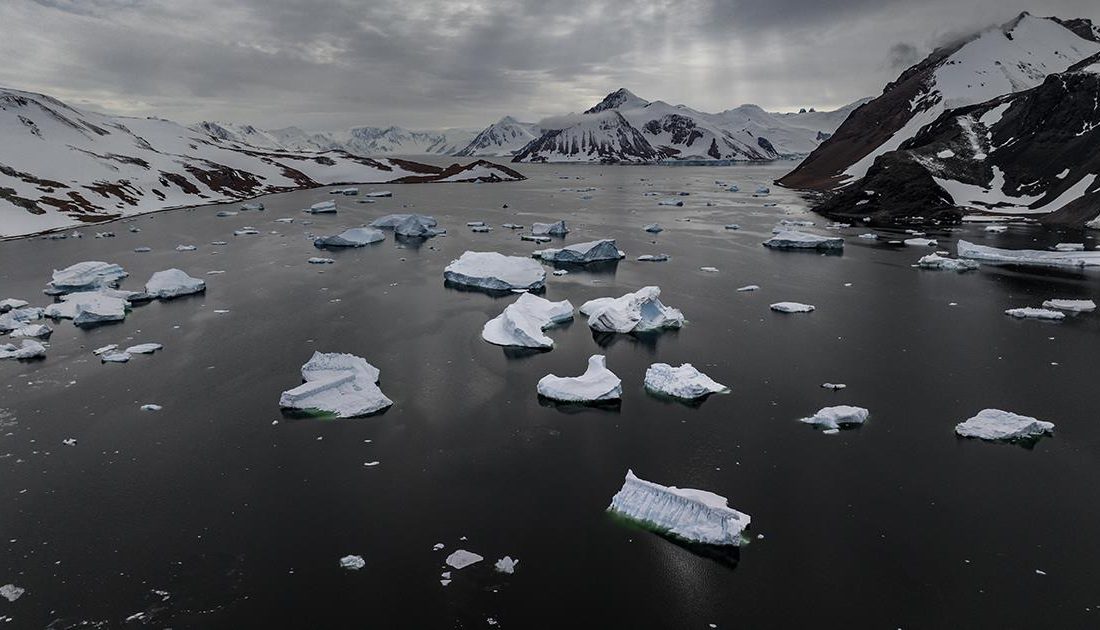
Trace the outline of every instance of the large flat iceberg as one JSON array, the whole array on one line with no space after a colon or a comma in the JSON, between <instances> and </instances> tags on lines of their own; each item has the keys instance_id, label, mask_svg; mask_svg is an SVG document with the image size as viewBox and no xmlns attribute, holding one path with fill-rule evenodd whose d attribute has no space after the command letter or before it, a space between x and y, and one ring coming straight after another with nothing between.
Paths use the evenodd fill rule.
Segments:
<instances>
[{"instance_id":1,"label":"large flat iceberg","mask_svg":"<svg viewBox=\"0 0 1100 630\"><path fill-rule=\"evenodd\" d=\"M976 244L960 239L957 244L958 257L990 263L1009 264L1029 266L1062 267L1075 267L1096 266L1100 265L1100 250L1086 251L1072 251L1068 252L1039 250L1022 250L1004 249Z\"/></svg>"},{"instance_id":2,"label":"large flat iceberg","mask_svg":"<svg viewBox=\"0 0 1100 630\"><path fill-rule=\"evenodd\" d=\"M52 279L47 286L46 293L54 295L73 292L93 290L109 286L128 275L120 265L97 261L86 261L72 265L61 270L53 270Z\"/></svg>"},{"instance_id":3,"label":"large flat iceberg","mask_svg":"<svg viewBox=\"0 0 1100 630\"><path fill-rule=\"evenodd\" d=\"M361 247L366 245L384 240L384 233L376 229L359 227L346 230L338 234L329 236L321 237L314 240L314 246L319 248L332 247Z\"/></svg>"},{"instance_id":4,"label":"large flat iceberg","mask_svg":"<svg viewBox=\"0 0 1100 630\"><path fill-rule=\"evenodd\" d=\"M749 515L729 507L725 497L703 490L665 486L638 478L628 469L623 486L613 498L608 510L661 532L687 541L710 545L726 545L739 546L744 542L743 533L752 520Z\"/></svg>"},{"instance_id":5,"label":"large flat iceberg","mask_svg":"<svg viewBox=\"0 0 1100 630\"><path fill-rule=\"evenodd\" d=\"M466 251L457 259L452 261L444 270L444 280L455 284L493 291L525 290L529 291L542 289L545 285L546 272L537 262L527 258L508 256L495 252L478 252Z\"/></svg>"},{"instance_id":6,"label":"large flat iceberg","mask_svg":"<svg viewBox=\"0 0 1100 630\"><path fill-rule=\"evenodd\" d=\"M633 293L629 293L618 298L599 298L583 303L579 309L581 313L588 316L588 325L596 332L622 333L645 332L682 327L685 321L683 314L680 310L666 306L659 300L660 288L655 286L647 286Z\"/></svg>"},{"instance_id":7,"label":"large flat iceberg","mask_svg":"<svg viewBox=\"0 0 1100 630\"><path fill-rule=\"evenodd\" d=\"M781 230L762 244L767 247L777 249L804 249L827 250L843 250L844 239L840 237L826 237L793 230Z\"/></svg>"},{"instance_id":8,"label":"large flat iceberg","mask_svg":"<svg viewBox=\"0 0 1100 630\"><path fill-rule=\"evenodd\" d=\"M169 299L185 295L204 292L206 287L204 280L192 277L180 269L173 268L167 270L155 272L146 283L145 289L148 294L161 299Z\"/></svg>"},{"instance_id":9,"label":"large flat iceberg","mask_svg":"<svg viewBox=\"0 0 1100 630\"><path fill-rule=\"evenodd\" d=\"M553 223L544 223L536 222L532 223L531 231L533 235L550 236L565 236L569 231L564 220L560 220Z\"/></svg>"},{"instance_id":10,"label":"large flat iceberg","mask_svg":"<svg viewBox=\"0 0 1100 630\"><path fill-rule=\"evenodd\" d=\"M567 300L553 302L529 293L524 293L512 304L506 307L502 313L485 324L482 331L482 338L491 343L503 346L514 346L534 348L553 348L553 340L541 332L545 329L573 318L573 305Z\"/></svg>"},{"instance_id":11,"label":"large flat iceberg","mask_svg":"<svg viewBox=\"0 0 1100 630\"><path fill-rule=\"evenodd\" d=\"M75 325L82 326L89 326L101 323L125 320L126 310L129 304L125 297L128 293L107 289L99 291L86 291L67 294L61 297L61 302L47 306L44 311L44 315L52 319L72 319Z\"/></svg>"},{"instance_id":12,"label":"large flat iceberg","mask_svg":"<svg viewBox=\"0 0 1100 630\"><path fill-rule=\"evenodd\" d=\"M1050 422L1041 421L1034 418L992 408L983 410L973 417L956 425L955 430L956 434L963 437L997 441L1008 441L1031 440L1052 433L1055 425Z\"/></svg>"},{"instance_id":13,"label":"large flat iceberg","mask_svg":"<svg viewBox=\"0 0 1100 630\"><path fill-rule=\"evenodd\" d=\"M392 405L392 401L383 394L377 384L381 372L361 357L344 353L327 353L315 352L311 359L300 369L304 384L282 393L279 403L280 407L286 409L325 412L344 418L363 416L379 411Z\"/></svg>"},{"instance_id":14,"label":"large flat iceberg","mask_svg":"<svg viewBox=\"0 0 1100 630\"><path fill-rule=\"evenodd\" d=\"M587 403L620 400L622 391L621 380L606 367L606 358L602 355L592 355L588 361L588 367L583 375L575 377L561 377L551 374L543 377L537 384L538 393L547 398L562 402Z\"/></svg>"},{"instance_id":15,"label":"large flat iceberg","mask_svg":"<svg viewBox=\"0 0 1100 630\"><path fill-rule=\"evenodd\" d=\"M574 264L585 264L604 261L616 261L624 257L625 253L619 250L614 239L604 239L595 241L574 244L559 248L537 250L531 255L547 262Z\"/></svg>"},{"instance_id":16,"label":"large flat iceberg","mask_svg":"<svg viewBox=\"0 0 1100 630\"><path fill-rule=\"evenodd\" d=\"M665 363L654 363L647 369L644 380L644 385L647 390L658 394L686 400L693 400L705 397L713 393L729 393L729 388L713 380L686 362L677 368Z\"/></svg>"}]
</instances>

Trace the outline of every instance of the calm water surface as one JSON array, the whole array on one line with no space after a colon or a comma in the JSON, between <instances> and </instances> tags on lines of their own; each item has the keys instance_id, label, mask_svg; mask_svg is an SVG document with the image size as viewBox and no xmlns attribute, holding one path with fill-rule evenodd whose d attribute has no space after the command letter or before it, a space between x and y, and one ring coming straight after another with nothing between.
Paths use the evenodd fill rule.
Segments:
<instances>
[{"instance_id":1,"label":"calm water surface","mask_svg":"<svg viewBox=\"0 0 1100 630\"><path fill-rule=\"evenodd\" d=\"M7 627L338 628L488 628L655 628L838 627L849 628L1100 628L1100 434L1096 390L1100 315L1086 314L1055 324L1009 319L1002 310L1054 298L1097 298L1097 275L987 267L964 275L911 268L925 251L858 239L852 227L843 256L771 251L760 246L779 217L808 218L799 199L781 190L765 200L723 191L716 178L753 190L791 165L715 168L525 166L521 183L389 186L395 197L363 205L340 197L338 215L306 217L298 209L331 196L320 189L263 197L267 211L216 219L216 206L137 217L137 235L114 223L114 239L28 240L0 243L0 295L44 304L49 271L83 260L117 261L131 273L123 288L138 288L153 271L176 266L208 281L207 294L135 307L124 323L84 330L59 322L44 362L0 362L0 578L28 589L18 602L0 601ZM582 319L550 332L556 349L534 354L508 351L480 340L480 327L513 299L444 288L442 267L468 249L525 255L537 247L507 229L471 234L466 221L529 223L566 218L572 242L612 236L630 256L616 266L548 278L545 297L574 303L659 284L665 303L683 309L690 323L656 338L595 338ZM716 491L753 518L752 540L736 557L710 558L614 519L604 511L628 468L654 482ZM314 350L355 353L382 369L381 387L396 404L379 417L341 421L283 418L276 402ZM544 374L577 375L598 351L625 383L621 408L576 410L540 405L534 385ZM450 234L419 244L386 241L361 249L320 253L306 233L329 234L405 208L436 216ZM1055 421L1057 434L1030 448L956 440L952 426L989 406ZM733 390L694 407L658 400L642 390L645 368L655 362L692 363ZM969 227L933 234L947 250L959 236L995 246L1041 247L1086 236L1015 226L1002 236ZM866 406L873 416L864 427L827 436L796 420L832 403ZM149 341L164 343L165 350L121 365L101 365L92 348ZM440 585L444 557L458 547L487 558ZM767 304L787 299L817 305L809 316L772 313ZM653 191L690 191L682 208L657 206ZM491 564L505 554L521 560L514 576L495 573ZM344 554L362 555L367 566L353 573L337 566ZM666 263L635 262L642 253L668 253ZM315 254L337 259L331 267L306 264ZM259 228L259 236L232 236L243 225ZM655 220L667 229L657 236L641 229ZM826 381L847 383L840 393L820 388ZM140 412L143 403L163 405L159 413Z\"/></svg>"}]
</instances>

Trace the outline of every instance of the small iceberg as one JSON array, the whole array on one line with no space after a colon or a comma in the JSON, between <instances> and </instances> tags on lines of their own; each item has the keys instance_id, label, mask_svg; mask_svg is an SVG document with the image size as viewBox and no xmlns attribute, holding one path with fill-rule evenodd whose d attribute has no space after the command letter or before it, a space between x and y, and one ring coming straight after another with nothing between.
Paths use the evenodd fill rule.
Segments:
<instances>
[{"instance_id":1,"label":"small iceberg","mask_svg":"<svg viewBox=\"0 0 1100 630\"><path fill-rule=\"evenodd\" d=\"M983 410L973 417L955 426L955 433L960 437L980 439L994 441L1029 441L1053 433L1055 425L1050 422L1041 421L1034 418L996 409L989 408Z\"/></svg>"},{"instance_id":2,"label":"small iceberg","mask_svg":"<svg viewBox=\"0 0 1100 630\"><path fill-rule=\"evenodd\" d=\"M514 559L506 555L494 564L494 568L497 572L507 574L514 574L516 566L518 565L519 561L518 559Z\"/></svg>"},{"instance_id":3,"label":"small iceberg","mask_svg":"<svg viewBox=\"0 0 1100 630\"><path fill-rule=\"evenodd\" d=\"M126 352L111 352L100 355L101 363L127 363L133 356Z\"/></svg>"},{"instance_id":4,"label":"small iceberg","mask_svg":"<svg viewBox=\"0 0 1100 630\"><path fill-rule=\"evenodd\" d=\"M377 412L392 405L392 401L385 396L377 385L381 371L359 356L343 353L327 353L315 352L311 358L301 369L303 384L282 393L279 402L281 408L286 409L328 413L344 418L363 416Z\"/></svg>"},{"instance_id":5,"label":"small iceberg","mask_svg":"<svg viewBox=\"0 0 1100 630\"><path fill-rule=\"evenodd\" d=\"M28 324L10 332L10 338L25 338L44 339L49 337L53 331L47 324Z\"/></svg>"},{"instance_id":6,"label":"small iceberg","mask_svg":"<svg viewBox=\"0 0 1100 630\"><path fill-rule=\"evenodd\" d=\"M482 331L482 339L495 345L547 349L553 348L553 340L541 332L545 329L573 318L573 305L567 300L553 302L529 293L523 293L517 301L506 307L502 313L485 324Z\"/></svg>"},{"instance_id":7,"label":"small iceberg","mask_svg":"<svg viewBox=\"0 0 1100 630\"><path fill-rule=\"evenodd\" d=\"M1060 252L1079 252L1085 250L1085 243L1059 243L1054 246L1053 250Z\"/></svg>"},{"instance_id":8,"label":"small iceberg","mask_svg":"<svg viewBox=\"0 0 1100 630\"><path fill-rule=\"evenodd\" d=\"M644 254L646 255L641 255L636 258L637 261L648 262L664 262L670 259L667 254Z\"/></svg>"},{"instance_id":9,"label":"small iceberg","mask_svg":"<svg viewBox=\"0 0 1100 630\"><path fill-rule=\"evenodd\" d=\"M265 208L263 203L257 202L249 202L243 204L239 207L240 211L263 211Z\"/></svg>"},{"instance_id":10,"label":"small iceberg","mask_svg":"<svg viewBox=\"0 0 1100 630\"><path fill-rule=\"evenodd\" d=\"M435 228L436 222L434 218L417 215L410 215L393 227L395 235L410 238L430 238L445 233L445 230Z\"/></svg>"},{"instance_id":11,"label":"small iceberg","mask_svg":"<svg viewBox=\"0 0 1100 630\"><path fill-rule=\"evenodd\" d=\"M321 264L331 264L335 263L335 260L331 258L321 257L311 257L307 259L307 263L320 265Z\"/></svg>"},{"instance_id":12,"label":"small iceberg","mask_svg":"<svg viewBox=\"0 0 1100 630\"><path fill-rule=\"evenodd\" d=\"M760 289L760 285L756 285L747 285L740 287L735 290L738 292L749 292L756 291Z\"/></svg>"},{"instance_id":13,"label":"small iceberg","mask_svg":"<svg viewBox=\"0 0 1100 630\"><path fill-rule=\"evenodd\" d=\"M588 325L597 332L616 333L628 333L645 332L681 328L686 320L680 310L666 306L659 300L660 288L656 286L647 286L633 293L629 293L618 298L599 298L583 303L579 310L582 314L588 316Z\"/></svg>"},{"instance_id":14,"label":"small iceberg","mask_svg":"<svg viewBox=\"0 0 1100 630\"><path fill-rule=\"evenodd\" d=\"M1020 250L1004 249L980 245L963 240L959 240L957 246L958 257L990 263L1030 266L1057 267L1075 267L1096 266L1100 265L1100 251L1074 252L1065 252L1038 250Z\"/></svg>"},{"instance_id":15,"label":"small iceberg","mask_svg":"<svg viewBox=\"0 0 1100 630\"><path fill-rule=\"evenodd\" d=\"M42 358L46 356L46 349L43 344L33 339L23 339L20 345L10 344L0 344L0 359L4 359L25 360L37 358Z\"/></svg>"},{"instance_id":16,"label":"small iceberg","mask_svg":"<svg viewBox=\"0 0 1100 630\"><path fill-rule=\"evenodd\" d=\"M532 235L541 236L559 236L564 237L569 231L564 220L560 220L553 223L542 223L536 222L532 223L531 231Z\"/></svg>"},{"instance_id":17,"label":"small iceberg","mask_svg":"<svg viewBox=\"0 0 1100 630\"><path fill-rule=\"evenodd\" d=\"M305 211L312 214L335 213L337 212L335 201L330 200L313 204L307 209Z\"/></svg>"},{"instance_id":18,"label":"small iceberg","mask_svg":"<svg viewBox=\"0 0 1100 630\"><path fill-rule=\"evenodd\" d=\"M814 311L815 306L796 302L791 302L782 302L774 303L770 305L771 310L784 313L806 313Z\"/></svg>"},{"instance_id":19,"label":"small iceberg","mask_svg":"<svg viewBox=\"0 0 1100 630\"><path fill-rule=\"evenodd\" d=\"M793 230L781 230L762 244L767 247L777 249L803 249L826 250L842 250L844 245L844 239L840 237L826 237Z\"/></svg>"},{"instance_id":20,"label":"small iceberg","mask_svg":"<svg viewBox=\"0 0 1100 630\"><path fill-rule=\"evenodd\" d=\"M1071 312L1089 312L1096 309L1096 303L1092 300L1056 299L1043 301L1042 307L1048 309L1054 309Z\"/></svg>"},{"instance_id":21,"label":"small iceberg","mask_svg":"<svg viewBox=\"0 0 1100 630\"><path fill-rule=\"evenodd\" d=\"M167 270L155 272L146 283L145 288L146 292L155 297L162 299L169 299L185 295L204 292L206 287L204 280L192 277L179 269L173 268Z\"/></svg>"},{"instance_id":22,"label":"small iceberg","mask_svg":"<svg viewBox=\"0 0 1100 630\"><path fill-rule=\"evenodd\" d=\"M381 191L373 191L365 193L364 196L370 198L384 198L393 197L393 193L390 191L383 190Z\"/></svg>"},{"instance_id":23,"label":"small iceberg","mask_svg":"<svg viewBox=\"0 0 1100 630\"><path fill-rule=\"evenodd\" d=\"M917 238L911 238L903 240L904 245L908 246L927 247L938 247L938 241L934 239L922 238Z\"/></svg>"},{"instance_id":24,"label":"small iceberg","mask_svg":"<svg viewBox=\"0 0 1100 630\"><path fill-rule=\"evenodd\" d=\"M81 291L90 291L111 286L119 280L129 275L120 265L97 261L85 261L70 266L61 270L55 270L45 292L51 295L56 295Z\"/></svg>"},{"instance_id":25,"label":"small iceberg","mask_svg":"<svg viewBox=\"0 0 1100 630\"><path fill-rule=\"evenodd\" d=\"M710 545L725 545L740 546L745 540L742 533L750 526L751 516L729 507L725 497L703 490L665 486L638 478L628 469L622 488L614 495L608 510L664 534L692 542Z\"/></svg>"},{"instance_id":26,"label":"small iceberg","mask_svg":"<svg viewBox=\"0 0 1100 630\"><path fill-rule=\"evenodd\" d=\"M45 309L37 307L20 307L7 312L0 315L0 333L12 331L23 327L33 321L40 319L45 313Z\"/></svg>"},{"instance_id":27,"label":"small iceberg","mask_svg":"<svg viewBox=\"0 0 1100 630\"><path fill-rule=\"evenodd\" d=\"M29 302L25 300L13 298L7 298L0 301L0 313L6 313L14 309L19 309L28 306Z\"/></svg>"},{"instance_id":28,"label":"small iceberg","mask_svg":"<svg viewBox=\"0 0 1100 630\"><path fill-rule=\"evenodd\" d=\"M681 207L685 204L682 200L674 199L664 199L657 202L659 206L668 206Z\"/></svg>"},{"instance_id":29,"label":"small iceberg","mask_svg":"<svg viewBox=\"0 0 1100 630\"><path fill-rule=\"evenodd\" d=\"M52 319L72 319L74 324L78 326L89 326L102 323L124 320L129 303L125 298L127 293L108 290L99 291L90 291L71 293L61 297L61 302L49 305L44 311L44 315Z\"/></svg>"},{"instance_id":30,"label":"small iceberg","mask_svg":"<svg viewBox=\"0 0 1100 630\"><path fill-rule=\"evenodd\" d=\"M656 223L651 224L647 225L642 228L647 232L657 234L663 231L663 227Z\"/></svg>"},{"instance_id":31,"label":"small iceberg","mask_svg":"<svg viewBox=\"0 0 1100 630\"><path fill-rule=\"evenodd\" d=\"M689 363L685 363L677 368L665 363L654 363L647 369L644 380L644 387L651 392L675 398L687 400L695 400L716 393L729 393L729 388L713 380L695 368Z\"/></svg>"},{"instance_id":32,"label":"small iceberg","mask_svg":"<svg viewBox=\"0 0 1100 630\"><path fill-rule=\"evenodd\" d=\"M371 243L379 242L385 239L384 233L377 229L359 227L346 230L338 234L329 236L321 237L314 240L314 246L318 248L333 247L361 247Z\"/></svg>"},{"instance_id":33,"label":"small iceberg","mask_svg":"<svg viewBox=\"0 0 1100 630\"><path fill-rule=\"evenodd\" d=\"M144 343L131 346L125 349L125 352L132 355L135 354L151 354L158 350L163 349L163 345L159 343Z\"/></svg>"},{"instance_id":34,"label":"small iceberg","mask_svg":"<svg viewBox=\"0 0 1100 630\"><path fill-rule=\"evenodd\" d=\"M10 602L14 602L17 600L26 592L24 588L9 583L2 586L0 586L0 596ZM12 618L5 616L7 621Z\"/></svg>"},{"instance_id":35,"label":"small iceberg","mask_svg":"<svg viewBox=\"0 0 1100 630\"><path fill-rule=\"evenodd\" d=\"M622 391L621 380L606 367L606 359L604 355L592 355L588 361L588 367L583 375L575 377L561 377L551 374L543 377L537 384L537 392L543 397L560 402L589 403L620 400Z\"/></svg>"},{"instance_id":36,"label":"small iceberg","mask_svg":"<svg viewBox=\"0 0 1100 630\"><path fill-rule=\"evenodd\" d=\"M493 291L509 291L513 290L534 291L545 288L546 271L537 262L527 258L508 256L495 252L478 252L466 251L457 259L452 261L444 270L445 281L458 285Z\"/></svg>"},{"instance_id":37,"label":"small iceberg","mask_svg":"<svg viewBox=\"0 0 1100 630\"><path fill-rule=\"evenodd\" d=\"M843 405L822 408L812 416L800 419L800 422L815 425L830 431L837 431L843 426L849 426L862 425L867 419L870 413L866 408Z\"/></svg>"},{"instance_id":38,"label":"small iceberg","mask_svg":"<svg viewBox=\"0 0 1100 630\"><path fill-rule=\"evenodd\" d=\"M339 562L341 567L348 570L358 571L364 567L366 563L362 557L357 555L348 555L341 558Z\"/></svg>"},{"instance_id":39,"label":"small iceberg","mask_svg":"<svg viewBox=\"0 0 1100 630\"><path fill-rule=\"evenodd\" d=\"M953 259L933 253L924 256L919 259L916 266L922 269L963 272L975 270L979 268L979 263L972 260L964 259Z\"/></svg>"},{"instance_id":40,"label":"small iceberg","mask_svg":"<svg viewBox=\"0 0 1100 630\"><path fill-rule=\"evenodd\" d=\"M1023 307L1025 308L1018 308L1008 309L1004 311L1006 315L1022 319L1039 319L1044 320L1059 321L1065 319L1065 313L1060 311L1043 308Z\"/></svg>"},{"instance_id":41,"label":"small iceberg","mask_svg":"<svg viewBox=\"0 0 1100 630\"><path fill-rule=\"evenodd\" d=\"M462 549L458 549L450 554L445 561L447 565L457 570L459 570L476 563L484 560L484 556Z\"/></svg>"},{"instance_id":42,"label":"small iceberg","mask_svg":"<svg viewBox=\"0 0 1100 630\"><path fill-rule=\"evenodd\" d=\"M617 261L626 255L617 248L615 239L603 239L601 240L579 243L559 248L537 250L531 255L546 262L574 264L586 264L604 261Z\"/></svg>"}]
</instances>

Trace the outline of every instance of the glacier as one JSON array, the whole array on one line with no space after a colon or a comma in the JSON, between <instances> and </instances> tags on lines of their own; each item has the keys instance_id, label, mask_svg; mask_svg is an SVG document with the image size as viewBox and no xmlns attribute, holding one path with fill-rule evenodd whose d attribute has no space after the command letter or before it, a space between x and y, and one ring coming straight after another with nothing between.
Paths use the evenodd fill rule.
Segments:
<instances>
[{"instance_id":1,"label":"glacier","mask_svg":"<svg viewBox=\"0 0 1100 630\"><path fill-rule=\"evenodd\" d=\"M641 479L628 469L622 488L614 495L608 510L645 526L686 541L710 545L726 545L739 546L745 542L744 533L752 521L749 515L729 507L727 498L707 491L663 485Z\"/></svg>"},{"instance_id":2,"label":"glacier","mask_svg":"<svg viewBox=\"0 0 1100 630\"><path fill-rule=\"evenodd\" d=\"M452 261L444 270L444 277L446 281L459 285L492 291L509 291L513 290L534 291L544 288L546 275L545 270L535 261L525 258L505 255L495 252L478 252L466 251L457 259Z\"/></svg>"},{"instance_id":3,"label":"glacier","mask_svg":"<svg viewBox=\"0 0 1100 630\"><path fill-rule=\"evenodd\" d=\"M561 402L582 403L591 403L615 401L620 400L622 392L621 380L606 367L606 359L604 355L592 355L588 360L588 365L584 374L576 377L561 377L551 374L543 377L537 384L537 392L543 397Z\"/></svg>"},{"instance_id":4,"label":"glacier","mask_svg":"<svg viewBox=\"0 0 1100 630\"><path fill-rule=\"evenodd\" d=\"M330 413L342 419L368 415L384 409L394 404L382 392L377 384L381 371L362 358L351 354L314 352L313 356L301 369L303 384L282 393L279 402L280 408L287 409Z\"/></svg>"},{"instance_id":5,"label":"glacier","mask_svg":"<svg viewBox=\"0 0 1100 630\"><path fill-rule=\"evenodd\" d=\"M496 345L548 349L554 346L553 340L541 332L545 329L573 318L573 305L567 300L553 302L529 293L523 293L517 301L506 307L502 313L485 324L482 331L482 339Z\"/></svg>"}]
</instances>

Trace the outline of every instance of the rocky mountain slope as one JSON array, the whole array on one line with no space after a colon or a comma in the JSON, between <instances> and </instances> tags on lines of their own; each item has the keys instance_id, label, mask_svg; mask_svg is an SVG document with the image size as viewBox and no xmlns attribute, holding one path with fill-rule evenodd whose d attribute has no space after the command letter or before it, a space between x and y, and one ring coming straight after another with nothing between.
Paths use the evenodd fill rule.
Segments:
<instances>
[{"instance_id":1,"label":"rocky mountain slope","mask_svg":"<svg viewBox=\"0 0 1100 630\"><path fill-rule=\"evenodd\" d=\"M540 136L542 131L536 123L529 123L521 122L510 116L505 116L482 131L464 148L454 155L459 156L512 156L526 145Z\"/></svg>"}]
</instances>

